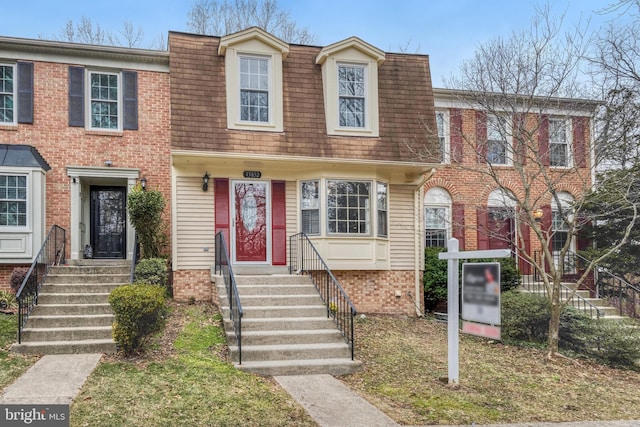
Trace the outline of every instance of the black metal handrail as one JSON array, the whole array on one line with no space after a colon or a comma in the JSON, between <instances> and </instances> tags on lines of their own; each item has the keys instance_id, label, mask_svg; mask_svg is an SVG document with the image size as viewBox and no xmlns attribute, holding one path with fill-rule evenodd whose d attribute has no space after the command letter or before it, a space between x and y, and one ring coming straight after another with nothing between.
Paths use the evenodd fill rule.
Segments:
<instances>
[{"instance_id":1,"label":"black metal handrail","mask_svg":"<svg viewBox=\"0 0 640 427\"><path fill-rule=\"evenodd\" d=\"M28 271L20 287L16 293L16 299L18 303L18 343L21 343L21 335L31 312L34 306L37 305L38 297L40 291L52 266L64 264L66 259L65 244L66 246L66 231L57 225L53 225L33 262Z\"/></svg>"},{"instance_id":2,"label":"black metal handrail","mask_svg":"<svg viewBox=\"0 0 640 427\"><path fill-rule=\"evenodd\" d=\"M357 312L351 301L329 268L305 233L299 233L290 237L290 258L289 273L307 274L311 279L325 304L328 318L333 318L336 325L350 347L352 361L354 357L354 318Z\"/></svg>"},{"instance_id":3,"label":"black metal handrail","mask_svg":"<svg viewBox=\"0 0 640 427\"><path fill-rule=\"evenodd\" d=\"M604 267L595 264L589 277L584 281L584 285L595 297L605 299L611 304L618 309L620 316L626 316L634 318L640 317L640 289L626 281L626 280L612 273ZM584 271L591 261L583 256L573 252L568 252L568 258L575 260L571 263L575 265L578 272Z\"/></svg>"},{"instance_id":4,"label":"black metal handrail","mask_svg":"<svg viewBox=\"0 0 640 427\"><path fill-rule=\"evenodd\" d=\"M527 271L531 274L521 275L521 286L528 291L534 293L541 294L546 298L548 295L548 290L541 276L541 272L533 263L518 253L512 252L512 256L516 258L520 271ZM566 301L571 301L572 306L588 314L592 318L598 319L605 316L605 312L590 302L574 290L562 282L560 285L560 299ZM537 250L533 255L538 266L544 268L544 264ZM546 271L542 271L546 275L549 282L552 282L552 277Z\"/></svg>"},{"instance_id":5,"label":"black metal handrail","mask_svg":"<svg viewBox=\"0 0 640 427\"><path fill-rule=\"evenodd\" d=\"M223 276L226 290L229 302L230 318L233 324L238 350L239 364L242 364L242 323L243 311L233 270L230 262L230 258L224 236L222 232L218 232L215 236L215 274L219 273Z\"/></svg>"}]
</instances>

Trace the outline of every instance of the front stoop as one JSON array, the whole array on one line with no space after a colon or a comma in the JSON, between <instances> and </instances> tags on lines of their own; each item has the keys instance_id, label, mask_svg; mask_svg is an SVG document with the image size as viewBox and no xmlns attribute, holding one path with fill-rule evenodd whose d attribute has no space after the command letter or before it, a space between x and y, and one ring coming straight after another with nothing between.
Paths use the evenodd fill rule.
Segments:
<instances>
[{"instance_id":1,"label":"front stoop","mask_svg":"<svg viewBox=\"0 0 640 427\"><path fill-rule=\"evenodd\" d=\"M130 261L118 260L84 260L72 262L67 265L52 267L38 298L38 303L34 308L23 331L21 344L13 344L11 348L14 352L24 354L69 354L92 353L116 353L116 346L112 336L112 325L114 318L108 299L109 293L118 286L128 283L131 265Z\"/></svg>"},{"instance_id":2,"label":"front stoop","mask_svg":"<svg viewBox=\"0 0 640 427\"><path fill-rule=\"evenodd\" d=\"M231 357L237 368L245 371L268 376L321 374L344 375L359 371L362 366L361 362L351 359L351 351L340 332L336 328L335 323L327 317L327 311L315 287L308 277L283 274L274 275L237 275L236 279L244 315L242 319L242 364L238 363L238 349L232 323L229 319L228 299L222 277L216 277Z\"/></svg>"}]
</instances>

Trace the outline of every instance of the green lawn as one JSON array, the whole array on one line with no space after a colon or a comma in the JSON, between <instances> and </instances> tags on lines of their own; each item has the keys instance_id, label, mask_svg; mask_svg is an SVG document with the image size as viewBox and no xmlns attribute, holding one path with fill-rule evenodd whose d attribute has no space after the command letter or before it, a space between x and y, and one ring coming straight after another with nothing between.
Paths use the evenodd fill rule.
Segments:
<instances>
[{"instance_id":1,"label":"green lawn","mask_svg":"<svg viewBox=\"0 0 640 427\"><path fill-rule=\"evenodd\" d=\"M0 391L13 382L38 360L38 357L16 355L10 352L9 347L16 341L17 335L17 315L12 315L0 314Z\"/></svg>"},{"instance_id":2,"label":"green lawn","mask_svg":"<svg viewBox=\"0 0 640 427\"><path fill-rule=\"evenodd\" d=\"M290 426L311 426L316 425L293 399L271 380L241 372L224 360L225 349L224 335L220 325L219 315L207 313L207 308L201 305L185 306L178 305L174 309L168 324L181 317L181 331L174 341L173 352L159 351L164 344L151 344L147 356L126 360L113 359L101 362L92 374L71 407L71 426Z\"/></svg>"}]
</instances>

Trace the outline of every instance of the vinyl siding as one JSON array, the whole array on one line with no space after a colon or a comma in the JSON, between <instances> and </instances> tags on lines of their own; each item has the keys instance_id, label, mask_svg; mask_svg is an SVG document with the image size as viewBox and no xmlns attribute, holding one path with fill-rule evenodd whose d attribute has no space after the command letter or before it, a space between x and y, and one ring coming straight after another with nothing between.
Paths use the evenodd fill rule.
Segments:
<instances>
[{"instance_id":1,"label":"vinyl siding","mask_svg":"<svg viewBox=\"0 0 640 427\"><path fill-rule=\"evenodd\" d=\"M207 193L202 191L202 177L192 177L176 176L176 221L177 269L203 269L210 268L214 263L215 226L214 221L214 198L211 184Z\"/></svg>"},{"instance_id":2,"label":"vinyl siding","mask_svg":"<svg viewBox=\"0 0 640 427\"><path fill-rule=\"evenodd\" d=\"M391 185L389 189L389 218L390 264L391 270L413 270L415 259L415 236L417 231L414 226L415 222L414 190L411 186L397 185Z\"/></svg>"}]
</instances>

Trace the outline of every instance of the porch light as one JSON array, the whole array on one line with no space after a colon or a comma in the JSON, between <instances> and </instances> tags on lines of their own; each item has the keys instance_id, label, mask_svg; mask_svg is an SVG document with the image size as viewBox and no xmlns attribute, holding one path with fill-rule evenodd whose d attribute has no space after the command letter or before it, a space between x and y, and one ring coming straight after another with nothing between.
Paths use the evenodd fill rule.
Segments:
<instances>
[{"instance_id":1,"label":"porch light","mask_svg":"<svg viewBox=\"0 0 640 427\"><path fill-rule=\"evenodd\" d=\"M208 172L205 172L204 176L202 178L202 190L206 192L208 189L209 177L210 179Z\"/></svg>"},{"instance_id":2,"label":"porch light","mask_svg":"<svg viewBox=\"0 0 640 427\"><path fill-rule=\"evenodd\" d=\"M543 215L543 213L542 209L537 209L532 212L532 215L535 221L538 222L540 221Z\"/></svg>"},{"instance_id":3,"label":"porch light","mask_svg":"<svg viewBox=\"0 0 640 427\"><path fill-rule=\"evenodd\" d=\"M143 191L146 191L147 181L146 177L144 176L143 176L140 181L141 187Z\"/></svg>"}]
</instances>

